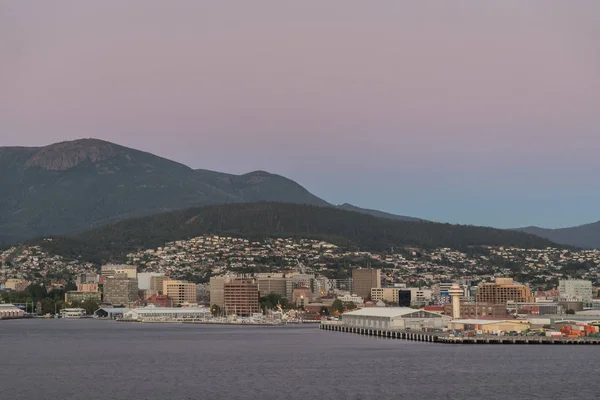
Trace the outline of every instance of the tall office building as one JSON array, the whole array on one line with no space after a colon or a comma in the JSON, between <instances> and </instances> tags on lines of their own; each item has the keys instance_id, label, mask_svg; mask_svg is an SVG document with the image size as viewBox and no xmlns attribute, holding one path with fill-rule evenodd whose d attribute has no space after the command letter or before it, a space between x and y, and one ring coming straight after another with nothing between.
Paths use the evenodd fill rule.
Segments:
<instances>
[{"instance_id":1,"label":"tall office building","mask_svg":"<svg viewBox=\"0 0 600 400\"><path fill-rule=\"evenodd\" d=\"M564 300L571 301L581 301L586 304L592 303L593 293L592 282L585 280L579 280L573 279L571 280L559 280L559 285L558 289L560 294L560 298Z\"/></svg>"},{"instance_id":2,"label":"tall office building","mask_svg":"<svg viewBox=\"0 0 600 400\"><path fill-rule=\"evenodd\" d=\"M103 301L115 305L124 305L138 301L138 292L137 279L128 277L126 273L118 273L113 276L109 276L104 280L103 295Z\"/></svg>"},{"instance_id":3,"label":"tall office building","mask_svg":"<svg viewBox=\"0 0 600 400\"><path fill-rule=\"evenodd\" d=\"M370 298L372 288L381 288L381 278L379 269L365 268L360 269L356 269L352 270L352 284L353 288L352 293L357 295L361 297L366 300Z\"/></svg>"},{"instance_id":4,"label":"tall office building","mask_svg":"<svg viewBox=\"0 0 600 400\"><path fill-rule=\"evenodd\" d=\"M257 280L260 296L265 296L271 293L277 294L283 297L286 297L286 278L282 277L272 277L269 276L265 277L259 277Z\"/></svg>"},{"instance_id":5,"label":"tall office building","mask_svg":"<svg viewBox=\"0 0 600 400\"><path fill-rule=\"evenodd\" d=\"M248 316L260 312L258 283L251 280L235 280L224 284L224 311L228 314L235 314L239 316Z\"/></svg>"},{"instance_id":6,"label":"tall office building","mask_svg":"<svg viewBox=\"0 0 600 400\"><path fill-rule=\"evenodd\" d=\"M159 276L151 276L150 279L150 287L149 289L152 294L164 294L163 291L163 283L171 278L165 275L161 275Z\"/></svg>"},{"instance_id":7,"label":"tall office building","mask_svg":"<svg viewBox=\"0 0 600 400\"><path fill-rule=\"evenodd\" d=\"M236 277L229 275L217 277L211 277L209 282L210 286L210 297L209 301L211 305L216 305L221 308L223 308L225 303L224 298L224 285L232 281Z\"/></svg>"},{"instance_id":8,"label":"tall office building","mask_svg":"<svg viewBox=\"0 0 600 400\"><path fill-rule=\"evenodd\" d=\"M478 286L476 298L478 303L505 304L509 301L522 302L532 302L535 300L528 286L520 284L514 282L512 278L496 278L495 282L491 283L484 283Z\"/></svg>"},{"instance_id":9,"label":"tall office building","mask_svg":"<svg viewBox=\"0 0 600 400\"><path fill-rule=\"evenodd\" d=\"M181 304L186 303L196 304L196 285L195 283L176 280L165 280L163 283L163 287L162 294L167 296L173 300L173 304L177 305Z\"/></svg>"}]
</instances>

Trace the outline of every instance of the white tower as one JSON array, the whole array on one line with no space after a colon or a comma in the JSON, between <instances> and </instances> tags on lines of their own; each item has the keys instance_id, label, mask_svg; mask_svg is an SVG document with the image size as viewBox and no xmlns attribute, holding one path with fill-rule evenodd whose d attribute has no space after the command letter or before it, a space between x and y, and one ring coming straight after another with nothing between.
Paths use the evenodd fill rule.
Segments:
<instances>
[{"instance_id":1,"label":"white tower","mask_svg":"<svg viewBox=\"0 0 600 400\"><path fill-rule=\"evenodd\" d=\"M454 284L449 290L449 294L451 297L453 309L453 319L459 319L460 317L460 298L463 294L463 291L458 284Z\"/></svg>"}]
</instances>

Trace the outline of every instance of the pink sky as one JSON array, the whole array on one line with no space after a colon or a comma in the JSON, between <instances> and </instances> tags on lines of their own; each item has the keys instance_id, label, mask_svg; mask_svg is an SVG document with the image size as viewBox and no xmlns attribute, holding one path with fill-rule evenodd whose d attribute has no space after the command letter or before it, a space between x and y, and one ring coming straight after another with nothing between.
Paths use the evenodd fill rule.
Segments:
<instances>
[{"instance_id":1,"label":"pink sky","mask_svg":"<svg viewBox=\"0 0 600 400\"><path fill-rule=\"evenodd\" d=\"M500 226L530 225L565 226L600 219L598 188L589 188L599 169L600 128L600 1L474 1L451 2L355 1L122 1L64 1L42 2L22 0L0 3L0 145L41 145L68 139L96 137L159 154L194 167L241 173L259 168L289 176L330 202L344 202L437 220Z\"/></svg>"}]
</instances>

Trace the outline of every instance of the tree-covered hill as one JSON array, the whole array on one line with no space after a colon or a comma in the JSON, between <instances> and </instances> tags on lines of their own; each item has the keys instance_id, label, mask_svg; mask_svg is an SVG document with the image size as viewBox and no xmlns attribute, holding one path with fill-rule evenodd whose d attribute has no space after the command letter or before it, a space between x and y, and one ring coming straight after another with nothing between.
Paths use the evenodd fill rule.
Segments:
<instances>
[{"instance_id":1,"label":"tree-covered hill","mask_svg":"<svg viewBox=\"0 0 600 400\"><path fill-rule=\"evenodd\" d=\"M120 260L126 253L139 249L160 247L167 241L188 239L204 234L228 235L251 238L278 237L298 237L322 239L341 245L363 250L382 251L394 246L416 246L425 248L446 247L458 249L470 246L489 245L514 246L524 248L543 248L556 245L545 239L524 233L490 228L425 222L397 221L334 208L284 203L258 202L260 203L229 204L201 207L126 220L97 228L75 236L67 236L35 241L53 252L70 258L79 257L97 263Z\"/></svg>"}]
</instances>

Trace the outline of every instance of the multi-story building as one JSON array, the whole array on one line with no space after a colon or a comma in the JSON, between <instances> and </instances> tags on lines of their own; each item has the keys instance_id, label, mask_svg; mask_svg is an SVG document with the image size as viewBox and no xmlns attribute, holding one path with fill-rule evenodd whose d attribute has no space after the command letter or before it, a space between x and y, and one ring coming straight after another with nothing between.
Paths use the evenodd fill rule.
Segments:
<instances>
[{"instance_id":1,"label":"multi-story building","mask_svg":"<svg viewBox=\"0 0 600 400\"><path fill-rule=\"evenodd\" d=\"M133 279L137 279L137 267L132 265L116 265L110 264L108 265L103 265L101 268L101 278L104 280L109 277L114 276L118 274L125 274L128 278Z\"/></svg>"},{"instance_id":2,"label":"multi-story building","mask_svg":"<svg viewBox=\"0 0 600 400\"><path fill-rule=\"evenodd\" d=\"M236 278L232 275L224 275L226 276L214 277L210 277L210 302L211 306L215 305L221 308L223 308L225 304L224 291L224 285L230 282Z\"/></svg>"},{"instance_id":3,"label":"multi-story building","mask_svg":"<svg viewBox=\"0 0 600 400\"><path fill-rule=\"evenodd\" d=\"M83 273L76 276L75 282L77 285L82 284L99 283L99 275L95 273Z\"/></svg>"},{"instance_id":4,"label":"multi-story building","mask_svg":"<svg viewBox=\"0 0 600 400\"><path fill-rule=\"evenodd\" d=\"M145 272L143 273L138 273L137 276L138 282L138 286L139 290L151 290L151 278L153 277L157 277L166 276L162 273L152 272Z\"/></svg>"},{"instance_id":5,"label":"multi-story building","mask_svg":"<svg viewBox=\"0 0 600 400\"><path fill-rule=\"evenodd\" d=\"M77 285L77 292L98 292L99 290L99 285L96 283L83 283Z\"/></svg>"},{"instance_id":6,"label":"multi-story building","mask_svg":"<svg viewBox=\"0 0 600 400\"><path fill-rule=\"evenodd\" d=\"M151 296L145 301L149 304L153 304L157 306L164 307L174 307L175 303L174 303L173 299L168 296L164 295L159 295L155 294Z\"/></svg>"},{"instance_id":7,"label":"multi-story building","mask_svg":"<svg viewBox=\"0 0 600 400\"><path fill-rule=\"evenodd\" d=\"M371 289L376 288L381 288L381 277L379 269L365 268L360 269L356 269L352 270L352 282L353 288L352 293L353 293L364 299L370 298L371 294Z\"/></svg>"},{"instance_id":8,"label":"multi-story building","mask_svg":"<svg viewBox=\"0 0 600 400\"><path fill-rule=\"evenodd\" d=\"M371 289L371 295L370 297L372 301L383 301L391 303L396 304L403 307L409 307L414 298L411 289L404 288L398 287L389 287L387 288L375 288Z\"/></svg>"},{"instance_id":9,"label":"multi-story building","mask_svg":"<svg viewBox=\"0 0 600 400\"><path fill-rule=\"evenodd\" d=\"M502 304L478 303L464 303L460 302L460 318L464 319L485 317L492 318L505 318L507 315L507 310L506 306ZM453 305L449 303L444 305L444 314L454 318L453 311Z\"/></svg>"},{"instance_id":10,"label":"multi-story building","mask_svg":"<svg viewBox=\"0 0 600 400\"><path fill-rule=\"evenodd\" d=\"M286 293L285 297L291 301L293 297L293 293L295 289L300 288L306 288L310 289L311 293L314 294L317 292L317 288L315 276L311 274L296 274L290 276L286 278Z\"/></svg>"},{"instance_id":11,"label":"multi-story building","mask_svg":"<svg viewBox=\"0 0 600 400\"><path fill-rule=\"evenodd\" d=\"M103 301L115 305L124 305L134 303L138 298L137 278L129 278L127 274L122 273L118 273L113 276L106 277L104 281L103 292Z\"/></svg>"},{"instance_id":12,"label":"multi-story building","mask_svg":"<svg viewBox=\"0 0 600 400\"><path fill-rule=\"evenodd\" d=\"M274 277L268 276L266 277L258 277L257 281L260 294L261 297L271 293L277 294L283 297L286 297L286 284L287 280L283 277Z\"/></svg>"},{"instance_id":13,"label":"multi-story building","mask_svg":"<svg viewBox=\"0 0 600 400\"><path fill-rule=\"evenodd\" d=\"M560 299L568 301L582 301L586 305L591 305L593 296L592 281L571 279L569 280L559 280L559 285L558 289L560 294Z\"/></svg>"},{"instance_id":14,"label":"multi-story building","mask_svg":"<svg viewBox=\"0 0 600 400\"><path fill-rule=\"evenodd\" d=\"M353 293L352 288L353 290L352 279L353 278L346 278L344 279L331 279L329 280L329 284L330 288L336 291L341 291L346 292Z\"/></svg>"},{"instance_id":15,"label":"multi-story building","mask_svg":"<svg viewBox=\"0 0 600 400\"><path fill-rule=\"evenodd\" d=\"M195 283L176 280L167 280L163 282L163 287L162 294L167 296L172 299L174 304L177 305L185 303L196 304L196 285Z\"/></svg>"},{"instance_id":16,"label":"multi-story building","mask_svg":"<svg viewBox=\"0 0 600 400\"><path fill-rule=\"evenodd\" d=\"M303 307L307 305L312 299L312 293L309 288L304 287L300 287L293 290L292 302L297 306L295 307Z\"/></svg>"},{"instance_id":17,"label":"multi-story building","mask_svg":"<svg viewBox=\"0 0 600 400\"><path fill-rule=\"evenodd\" d=\"M496 278L495 282L491 283L483 283L478 286L476 298L478 303L502 304L506 305L507 301L524 302L534 302L534 297L530 289L528 286L517 283L514 282L512 278Z\"/></svg>"},{"instance_id":18,"label":"multi-story building","mask_svg":"<svg viewBox=\"0 0 600 400\"><path fill-rule=\"evenodd\" d=\"M150 279L150 293L155 294L164 294L163 291L163 283L168 280L169 280L169 277L164 275L159 275L155 276L151 276Z\"/></svg>"},{"instance_id":19,"label":"multi-story building","mask_svg":"<svg viewBox=\"0 0 600 400\"><path fill-rule=\"evenodd\" d=\"M224 284L224 311L228 314L235 314L241 316L248 316L260 312L259 301L259 293L258 284L251 280L234 280Z\"/></svg>"},{"instance_id":20,"label":"multi-story building","mask_svg":"<svg viewBox=\"0 0 600 400\"><path fill-rule=\"evenodd\" d=\"M101 293L98 291L94 292L90 291L69 291L65 293L65 302L70 305L74 302L81 303L90 300L94 301L98 303L101 301Z\"/></svg>"}]
</instances>

